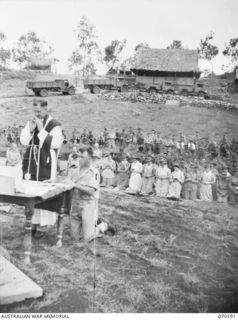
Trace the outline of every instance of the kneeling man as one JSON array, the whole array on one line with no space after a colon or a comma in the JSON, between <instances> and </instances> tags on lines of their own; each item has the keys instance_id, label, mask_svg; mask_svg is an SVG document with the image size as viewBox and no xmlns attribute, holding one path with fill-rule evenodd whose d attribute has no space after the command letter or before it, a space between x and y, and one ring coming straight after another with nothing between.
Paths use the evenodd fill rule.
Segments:
<instances>
[{"instance_id":1,"label":"kneeling man","mask_svg":"<svg viewBox=\"0 0 238 320\"><path fill-rule=\"evenodd\" d=\"M80 163L80 171L78 179L75 186L78 191L80 200L79 207L77 208L77 212L71 212L71 224L73 235L76 240L79 240L81 236L80 233L82 230L82 237L84 241L88 242L97 237L102 233L108 230L113 234L115 234L115 229L108 223L101 221L98 225L98 209L99 191L100 175L98 170L92 164L93 150L91 148L80 150L82 157Z\"/></svg>"}]
</instances>

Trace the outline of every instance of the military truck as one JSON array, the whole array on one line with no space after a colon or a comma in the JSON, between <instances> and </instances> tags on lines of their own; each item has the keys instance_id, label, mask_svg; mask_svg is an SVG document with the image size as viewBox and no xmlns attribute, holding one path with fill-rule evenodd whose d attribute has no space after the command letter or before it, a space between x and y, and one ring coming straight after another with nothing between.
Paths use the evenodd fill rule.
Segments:
<instances>
[{"instance_id":1,"label":"military truck","mask_svg":"<svg viewBox=\"0 0 238 320\"><path fill-rule=\"evenodd\" d=\"M185 96L197 96L205 98L209 98L209 95L205 88L204 84L195 82L192 84L178 83L170 81L161 81L157 83L153 82L154 83L147 82L143 84L141 83L137 83L136 86L140 86L145 88L147 92L154 93L178 94Z\"/></svg>"},{"instance_id":2,"label":"military truck","mask_svg":"<svg viewBox=\"0 0 238 320\"><path fill-rule=\"evenodd\" d=\"M84 87L85 89L89 89L91 93L98 94L102 90L114 90L120 92L122 92L127 91L133 88L135 83L135 76L129 71L121 71L118 73L108 74L104 76L101 76L89 77L83 80Z\"/></svg>"},{"instance_id":3,"label":"military truck","mask_svg":"<svg viewBox=\"0 0 238 320\"><path fill-rule=\"evenodd\" d=\"M68 82L70 81L66 80L62 80L46 81L39 81L35 80L37 81L27 81L26 83L26 87L34 92L36 96L46 97L51 92L62 92L63 95L74 95L76 91L74 85Z\"/></svg>"}]
</instances>

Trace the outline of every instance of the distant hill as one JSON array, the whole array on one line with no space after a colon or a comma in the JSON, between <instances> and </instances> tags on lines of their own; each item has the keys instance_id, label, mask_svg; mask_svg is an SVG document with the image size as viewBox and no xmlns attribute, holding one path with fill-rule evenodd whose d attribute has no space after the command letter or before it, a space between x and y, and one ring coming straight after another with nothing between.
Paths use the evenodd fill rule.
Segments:
<instances>
[{"instance_id":1,"label":"distant hill","mask_svg":"<svg viewBox=\"0 0 238 320\"><path fill-rule=\"evenodd\" d=\"M75 84L76 82L78 85L82 85L82 79L77 77L73 74L64 74L44 73L40 73L33 70L20 70L10 69L8 70L0 71L0 82L4 81L19 80L29 80L48 81L52 81L58 79L66 79Z\"/></svg>"},{"instance_id":2,"label":"distant hill","mask_svg":"<svg viewBox=\"0 0 238 320\"><path fill-rule=\"evenodd\" d=\"M14 80L12 79L19 80L30 80L34 79L36 74L34 71L24 70L20 70L8 69L10 70L5 70L0 72L1 78L0 78L2 81L7 80Z\"/></svg>"}]
</instances>

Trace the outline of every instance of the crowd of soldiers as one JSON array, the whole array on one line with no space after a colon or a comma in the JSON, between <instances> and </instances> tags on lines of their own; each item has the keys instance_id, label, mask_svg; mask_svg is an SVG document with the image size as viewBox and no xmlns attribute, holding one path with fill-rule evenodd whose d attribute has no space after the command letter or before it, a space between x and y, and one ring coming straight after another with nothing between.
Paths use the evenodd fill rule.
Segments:
<instances>
[{"instance_id":1,"label":"crowd of soldiers","mask_svg":"<svg viewBox=\"0 0 238 320\"><path fill-rule=\"evenodd\" d=\"M139 127L136 131L132 129L119 131L111 131L105 128L102 134L98 137L94 137L92 133L84 130L82 135L77 135L77 131L72 135L73 151L70 155L68 161L68 171L71 176L77 173L77 159L80 158L80 146L83 144L93 145L95 157L95 166L100 170L101 176L101 186L112 188L121 189L130 194L151 195L155 194L160 197L165 197L172 200L181 200L181 198L189 200L215 201L229 203L236 205L238 198L238 142L235 137L229 142L225 135L218 141L209 139L208 137L200 137L198 132L192 137L185 137L181 132L179 136L161 136L161 133L153 130L145 135Z\"/></svg>"},{"instance_id":2,"label":"crowd of soldiers","mask_svg":"<svg viewBox=\"0 0 238 320\"><path fill-rule=\"evenodd\" d=\"M192 200L215 201L229 203L236 205L238 200L238 141L234 136L229 142L225 134L221 138L216 134L212 140L207 137L201 137L197 131L193 137L187 137L182 134L162 137L161 132L153 130L147 133L143 132L141 128L135 129L109 130L106 127L100 135L94 135L92 131L85 129L80 133L75 128L68 139L64 131L64 144L70 144L73 149L68 158L68 174L74 179L79 171L80 150L81 146L92 146L94 150L95 166L99 169L101 176L101 186L119 189L131 194L150 195L155 195L173 200L179 200L183 199ZM0 141L11 145L7 153L8 163L15 162L20 163L19 154L15 146L20 144L20 133L23 126L14 124L0 131Z\"/></svg>"},{"instance_id":3,"label":"crowd of soldiers","mask_svg":"<svg viewBox=\"0 0 238 320\"><path fill-rule=\"evenodd\" d=\"M97 142L101 148L106 148L115 149L117 146L121 151L128 147L134 146L138 146L138 151L150 154L168 154L178 149L180 154L186 155L187 151L200 160L208 154L211 161L219 156L224 160L232 159L238 154L238 140L234 137L229 143L225 135L220 139L218 134L215 134L214 140L207 137L200 137L199 132L196 132L194 136L190 137L186 137L181 133L178 135L170 135L162 136L161 132L153 130L150 132L144 133L140 127L136 130L129 128L128 130L124 129L115 131L104 128L103 132L99 135L94 135L92 131L84 129L82 133L74 128L68 140L65 132L63 132L64 136L64 143L70 142L76 145L79 144L91 145L92 146Z\"/></svg>"},{"instance_id":4,"label":"crowd of soldiers","mask_svg":"<svg viewBox=\"0 0 238 320\"><path fill-rule=\"evenodd\" d=\"M5 128L0 129L0 141L2 145L6 145L10 143L13 143L20 144L20 134L23 127L22 125L14 124L11 126L9 126Z\"/></svg>"}]
</instances>

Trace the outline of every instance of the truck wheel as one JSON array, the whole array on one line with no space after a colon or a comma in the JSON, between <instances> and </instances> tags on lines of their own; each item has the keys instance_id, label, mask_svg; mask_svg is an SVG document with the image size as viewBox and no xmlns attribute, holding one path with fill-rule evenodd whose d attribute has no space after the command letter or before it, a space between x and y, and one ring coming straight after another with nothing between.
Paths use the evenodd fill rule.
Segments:
<instances>
[{"instance_id":1,"label":"truck wheel","mask_svg":"<svg viewBox=\"0 0 238 320\"><path fill-rule=\"evenodd\" d=\"M73 88L69 88L68 93L70 95L74 95L75 93L75 89Z\"/></svg>"},{"instance_id":2,"label":"truck wheel","mask_svg":"<svg viewBox=\"0 0 238 320\"><path fill-rule=\"evenodd\" d=\"M198 91L198 96L204 98L205 98L205 93L201 91L199 93Z\"/></svg>"},{"instance_id":3,"label":"truck wheel","mask_svg":"<svg viewBox=\"0 0 238 320\"><path fill-rule=\"evenodd\" d=\"M41 89L39 93L41 97L45 97L48 96L48 91L45 89Z\"/></svg>"},{"instance_id":4,"label":"truck wheel","mask_svg":"<svg viewBox=\"0 0 238 320\"><path fill-rule=\"evenodd\" d=\"M121 92L127 92L128 90L128 86L127 85L123 85L121 88Z\"/></svg>"},{"instance_id":5,"label":"truck wheel","mask_svg":"<svg viewBox=\"0 0 238 320\"><path fill-rule=\"evenodd\" d=\"M184 96L188 96L188 91L185 89L181 91L181 95Z\"/></svg>"},{"instance_id":6,"label":"truck wheel","mask_svg":"<svg viewBox=\"0 0 238 320\"><path fill-rule=\"evenodd\" d=\"M150 88L149 91L149 93L157 93L157 92L156 88Z\"/></svg>"},{"instance_id":7,"label":"truck wheel","mask_svg":"<svg viewBox=\"0 0 238 320\"><path fill-rule=\"evenodd\" d=\"M100 92L100 87L96 86L94 86L93 89L93 93L95 94L99 94Z\"/></svg>"},{"instance_id":8,"label":"truck wheel","mask_svg":"<svg viewBox=\"0 0 238 320\"><path fill-rule=\"evenodd\" d=\"M171 89L170 89L165 92L168 94L169 94L173 95L174 93L175 92Z\"/></svg>"}]
</instances>

